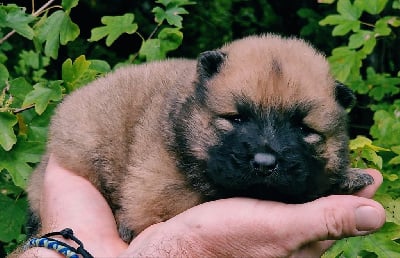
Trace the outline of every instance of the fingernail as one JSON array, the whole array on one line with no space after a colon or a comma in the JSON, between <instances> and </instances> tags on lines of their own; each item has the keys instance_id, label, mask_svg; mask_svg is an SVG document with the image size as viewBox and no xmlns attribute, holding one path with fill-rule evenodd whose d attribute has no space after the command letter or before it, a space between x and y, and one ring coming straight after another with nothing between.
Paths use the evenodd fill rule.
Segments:
<instances>
[{"instance_id":1,"label":"fingernail","mask_svg":"<svg viewBox=\"0 0 400 258\"><path fill-rule=\"evenodd\" d=\"M356 209L355 214L356 223L356 227L358 231L372 231L378 229L381 225L380 218L380 214L376 208L369 206L361 206Z\"/></svg>"}]
</instances>

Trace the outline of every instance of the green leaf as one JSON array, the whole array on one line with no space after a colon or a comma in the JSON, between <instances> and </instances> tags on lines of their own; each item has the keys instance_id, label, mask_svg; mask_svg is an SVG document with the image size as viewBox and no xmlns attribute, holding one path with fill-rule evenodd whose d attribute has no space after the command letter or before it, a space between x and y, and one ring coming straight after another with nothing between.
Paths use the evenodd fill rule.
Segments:
<instances>
[{"instance_id":1,"label":"green leaf","mask_svg":"<svg viewBox=\"0 0 400 258\"><path fill-rule=\"evenodd\" d=\"M142 43L142 45L139 51L139 53L140 55L145 57L147 61L160 60L164 58L164 56L161 51L161 43L159 39L149 39Z\"/></svg>"},{"instance_id":2,"label":"green leaf","mask_svg":"<svg viewBox=\"0 0 400 258\"><path fill-rule=\"evenodd\" d=\"M336 26L335 27L332 32L332 35L335 36L341 36L346 34L351 31L353 31L355 32L359 30L360 26L361 23L358 21L346 21L348 22L344 22Z\"/></svg>"},{"instance_id":3,"label":"green leaf","mask_svg":"<svg viewBox=\"0 0 400 258\"><path fill-rule=\"evenodd\" d=\"M85 56L81 55L82 56L77 57L73 63L71 59L67 59L62 65L62 78L69 93L80 87L90 82L96 78L100 74L110 71L110 67L107 62L97 60L89 61L91 60L86 60Z\"/></svg>"},{"instance_id":4,"label":"green leaf","mask_svg":"<svg viewBox=\"0 0 400 258\"><path fill-rule=\"evenodd\" d=\"M360 52L365 55L368 55L372 53L377 43L376 37L370 37L364 44L363 48L358 52Z\"/></svg>"},{"instance_id":5,"label":"green leaf","mask_svg":"<svg viewBox=\"0 0 400 258\"><path fill-rule=\"evenodd\" d=\"M165 7L176 6L181 6L194 4L195 2L190 1L186 0L157 0L156 3L159 3L165 6Z\"/></svg>"},{"instance_id":6,"label":"green leaf","mask_svg":"<svg viewBox=\"0 0 400 258\"><path fill-rule=\"evenodd\" d=\"M166 6L172 2L174 0L157 0L156 3L159 3L165 6Z\"/></svg>"},{"instance_id":7,"label":"green leaf","mask_svg":"<svg viewBox=\"0 0 400 258\"><path fill-rule=\"evenodd\" d=\"M10 93L13 97L13 101L12 106L18 108L16 107L21 107L26 95L33 89L32 85L27 82L24 77L20 77L13 80L9 82L10 87L9 90Z\"/></svg>"},{"instance_id":8,"label":"green leaf","mask_svg":"<svg viewBox=\"0 0 400 258\"><path fill-rule=\"evenodd\" d=\"M383 162L382 157L381 157L372 149L366 148L364 149L363 149L361 153L361 157L371 162L375 165L380 169L382 169L382 166Z\"/></svg>"},{"instance_id":9,"label":"green leaf","mask_svg":"<svg viewBox=\"0 0 400 258\"><path fill-rule=\"evenodd\" d=\"M60 86L62 81L50 81L47 86L42 82L38 83L33 86L34 90L27 94L23 103L23 107L26 107L30 105L35 104L35 109L36 113L40 115L44 112L48 105L50 101L58 101L62 99L62 90Z\"/></svg>"},{"instance_id":10,"label":"green leaf","mask_svg":"<svg viewBox=\"0 0 400 258\"><path fill-rule=\"evenodd\" d=\"M161 46L160 44L161 50L161 51L165 53L165 54L170 51L176 49L181 45L183 37L183 34L179 29L175 28L163 28L158 35L158 37L160 40Z\"/></svg>"},{"instance_id":11,"label":"green leaf","mask_svg":"<svg viewBox=\"0 0 400 258\"><path fill-rule=\"evenodd\" d=\"M26 124L28 129L27 134L27 140L33 142L41 143L44 147L47 141L49 123L56 107L56 103L51 103L47 108L41 115L37 115L37 113L33 112L23 112L23 118L19 119L21 120L23 119Z\"/></svg>"},{"instance_id":12,"label":"green leaf","mask_svg":"<svg viewBox=\"0 0 400 258\"><path fill-rule=\"evenodd\" d=\"M362 46L368 42L368 41L373 40L375 43L376 41L372 31L369 31L361 30L356 33L352 34L349 39L349 43L348 45L350 49L356 49Z\"/></svg>"},{"instance_id":13,"label":"green leaf","mask_svg":"<svg viewBox=\"0 0 400 258\"><path fill-rule=\"evenodd\" d=\"M398 156L397 156L391 159L388 163L388 164L393 165L399 165L400 163L400 155Z\"/></svg>"},{"instance_id":14,"label":"green leaf","mask_svg":"<svg viewBox=\"0 0 400 258\"><path fill-rule=\"evenodd\" d=\"M381 101L384 97L388 95L391 96L398 94L400 91L400 87L397 86L400 85L400 78L394 78L389 75L391 74L380 73L376 73L373 67L368 67L367 70L367 77L366 84L367 82L370 86L370 90L368 94L369 96L378 101Z\"/></svg>"},{"instance_id":15,"label":"green leaf","mask_svg":"<svg viewBox=\"0 0 400 258\"><path fill-rule=\"evenodd\" d=\"M97 41L105 37L106 37L106 45L111 46L115 40L119 37L124 33L131 34L136 32L139 26L135 23L133 23L134 19L134 14L128 13L121 16L105 16L101 18L101 21L105 26L98 27L91 30L91 37L88 41Z\"/></svg>"},{"instance_id":16,"label":"green leaf","mask_svg":"<svg viewBox=\"0 0 400 258\"><path fill-rule=\"evenodd\" d=\"M0 148L0 170L5 169L8 171L15 185L25 189L27 185L27 181L33 169L28 163L38 163L41 159L41 157L45 149L45 144L42 142L27 141L20 137L19 137L16 145L12 150L7 152Z\"/></svg>"},{"instance_id":17,"label":"green leaf","mask_svg":"<svg viewBox=\"0 0 400 258\"><path fill-rule=\"evenodd\" d=\"M386 216L386 221L388 222L392 222L397 224L400 225L400 200L398 199L393 199L390 195L386 194L377 194L374 199L380 203L381 203L384 208L385 208Z\"/></svg>"},{"instance_id":18,"label":"green leaf","mask_svg":"<svg viewBox=\"0 0 400 258\"><path fill-rule=\"evenodd\" d=\"M351 0L339 0L337 4L337 10L341 15L349 20L351 20L355 21L359 19L361 15L362 11L362 9L357 5L356 4L352 5L350 1Z\"/></svg>"},{"instance_id":19,"label":"green leaf","mask_svg":"<svg viewBox=\"0 0 400 258\"><path fill-rule=\"evenodd\" d=\"M163 8L159 7L154 7L152 11L155 15L155 21L160 24L163 22L166 18L165 10Z\"/></svg>"},{"instance_id":20,"label":"green leaf","mask_svg":"<svg viewBox=\"0 0 400 258\"><path fill-rule=\"evenodd\" d=\"M318 0L318 3L329 4L331 4L336 1L334 0Z\"/></svg>"},{"instance_id":21,"label":"green leaf","mask_svg":"<svg viewBox=\"0 0 400 258\"><path fill-rule=\"evenodd\" d=\"M9 73L7 67L6 67L2 64L0 62L0 89L2 89L9 77Z\"/></svg>"},{"instance_id":22,"label":"green leaf","mask_svg":"<svg viewBox=\"0 0 400 258\"><path fill-rule=\"evenodd\" d=\"M385 178L386 178L391 182L397 181L399 178L399 176L395 174L388 174L390 175L386 175Z\"/></svg>"},{"instance_id":23,"label":"green leaf","mask_svg":"<svg viewBox=\"0 0 400 258\"><path fill-rule=\"evenodd\" d=\"M31 72L36 72L40 70L44 67L48 65L49 65L50 59L50 58L43 55L39 52L36 52L32 50L28 51L23 50L19 55L18 66L15 66L15 71L20 75L31 77Z\"/></svg>"},{"instance_id":24,"label":"green leaf","mask_svg":"<svg viewBox=\"0 0 400 258\"><path fill-rule=\"evenodd\" d=\"M384 17L386 18L379 19L375 24L374 32L375 31L378 35L376 36L385 36L390 35L391 31L392 31L389 25L388 21L393 18L389 17Z\"/></svg>"},{"instance_id":25,"label":"green leaf","mask_svg":"<svg viewBox=\"0 0 400 258\"><path fill-rule=\"evenodd\" d=\"M143 43L139 52L140 55L145 57L147 61L151 61L165 59L168 51L174 50L174 49L178 48L182 41L183 35L181 31L177 28L165 28L160 31L157 39L151 39L144 42Z\"/></svg>"},{"instance_id":26,"label":"green leaf","mask_svg":"<svg viewBox=\"0 0 400 258\"><path fill-rule=\"evenodd\" d=\"M62 45L66 45L69 42L74 40L79 36L80 32L80 30L78 26L73 22L72 21L68 15L64 13L62 23L61 23L59 32L60 34L60 42Z\"/></svg>"},{"instance_id":27,"label":"green leaf","mask_svg":"<svg viewBox=\"0 0 400 258\"><path fill-rule=\"evenodd\" d=\"M358 136L350 141L349 147L351 151L352 165L358 167L373 166L381 169L383 161L381 157L376 152L383 151L388 151L390 150L374 145L371 140L363 136ZM356 161L356 164L353 163Z\"/></svg>"},{"instance_id":28,"label":"green leaf","mask_svg":"<svg viewBox=\"0 0 400 258\"><path fill-rule=\"evenodd\" d=\"M351 31L351 30L356 31L358 31L360 27L360 21L356 20L349 19L343 16L339 15L330 15L325 18L318 23L322 26L327 25L338 25L333 28L332 34L333 36L337 36L344 35Z\"/></svg>"},{"instance_id":29,"label":"green leaf","mask_svg":"<svg viewBox=\"0 0 400 258\"><path fill-rule=\"evenodd\" d=\"M101 74L107 73L111 71L111 68L109 64L105 61L101 60L97 60L91 59L89 68L92 70L96 71Z\"/></svg>"},{"instance_id":30,"label":"green leaf","mask_svg":"<svg viewBox=\"0 0 400 258\"><path fill-rule=\"evenodd\" d=\"M0 223L0 241L5 242L9 242L13 240L18 238L23 227L26 221L26 215L27 203L25 198L15 200L4 195L0 193L0 205L3 209L0 209L0 221L3 223Z\"/></svg>"},{"instance_id":31,"label":"green leaf","mask_svg":"<svg viewBox=\"0 0 400 258\"><path fill-rule=\"evenodd\" d=\"M400 146L392 146L391 149L394 153L398 154L398 155L390 160L388 164L395 165L399 165L400 163ZM399 223L397 224L400 224L400 220Z\"/></svg>"},{"instance_id":32,"label":"green leaf","mask_svg":"<svg viewBox=\"0 0 400 258\"><path fill-rule=\"evenodd\" d=\"M365 58L365 54L353 50L347 47L340 47L333 50L331 55L328 60L331 66L332 72L335 78L340 81L346 81L351 75L355 74L359 75L359 70L362 65L362 59Z\"/></svg>"},{"instance_id":33,"label":"green leaf","mask_svg":"<svg viewBox=\"0 0 400 258\"><path fill-rule=\"evenodd\" d=\"M171 25L176 27L178 28L182 28L182 22L183 18L182 18L181 14L188 14L188 13L184 8L180 7L174 7L168 8L165 10L159 7L155 7L152 11L155 15L155 21L159 23L160 24L165 20Z\"/></svg>"},{"instance_id":34,"label":"green leaf","mask_svg":"<svg viewBox=\"0 0 400 258\"><path fill-rule=\"evenodd\" d=\"M376 152L381 151L389 151L389 149L383 148L372 144L372 140L371 140L364 136L358 135L356 138L351 140L349 146L350 149L353 150L358 149L369 148L374 151Z\"/></svg>"},{"instance_id":35,"label":"green leaf","mask_svg":"<svg viewBox=\"0 0 400 258\"><path fill-rule=\"evenodd\" d=\"M337 15L329 15L319 22L319 24L323 26L328 25L336 25L345 22L346 20L343 16L339 15L335 14Z\"/></svg>"},{"instance_id":36,"label":"green leaf","mask_svg":"<svg viewBox=\"0 0 400 258\"><path fill-rule=\"evenodd\" d=\"M0 27L8 27L14 29L17 33L26 38L31 39L34 37L34 33L33 29L28 24L35 20L33 16L25 13L25 9L19 7L15 5L9 5L4 8L0 9Z\"/></svg>"},{"instance_id":37,"label":"green leaf","mask_svg":"<svg viewBox=\"0 0 400 258\"><path fill-rule=\"evenodd\" d=\"M364 0L360 0L362 1L358 1L363 9L370 14L374 15L379 14L382 12L386 5L388 1L386 0L370 0L366 1Z\"/></svg>"},{"instance_id":38,"label":"green leaf","mask_svg":"<svg viewBox=\"0 0 400 258\"><path fill-rule=\"evenodd\" d=\"M360 257L362 253L368 252L375 253L378 257L393 258L397 258L400 252L400 244L394 241L400 238L400 226L390 222L387 222L379 232L366 236L347 238L336 242L334 246L326 253L322 256L325 258L336 257L350 258L355 257Z\"/></svg>"},{"instance_id":39,"label":"green leaf","mask_svg":"<svg viewBox=\"0 0 400 258\"><path fill-rule=\"evenodd\" d=\"M400 130L400 118L398 114L400 109L400 100L396 100L393 104L380 107L380 106L376 107L372 106L372 108L375 112L373 117L374 121L374 125L370 128L370 133L376 140L377 144L388 147L400 145L400 137L398 137L398 133Z\"/></svg>"},{"instance_id":40,"label":"green leaf","mask_svg":"<svg viewBox=\"0 0 400 258\"><path fill-rule=\"evenodd\" d=\"M400 9L400 0L394 0L393 3L392 8L395 9Z\"/></svg>"},{"instance_id":41,"label":"green leaf","mask_svg":"<svg viewBox=\"0 0 400 258\"><path fill-rule=\"evenodd\" d=\"M40 58L41 56L39 52L31 51L33 50L27 51L23 50L20 54L20 61L23 61L24 65L35 69L39 69L41 61L42 61ZM49 64L49 58L44 59L46 60L45 63Z\"/></svg>"},{"instance_id":42,"label":"green leaf","mask_svg":"<svg viewBox=\"0 0 400 258\"><path fill-rule=\"evenodd\" d=\"M357 136L356 138L351 140L349 144L349 148L352 150L358 149L360 148L364 148L364 147L372 144L372 140L371 140L364 136Z\"/></svg>"},{"instance_id":43,"label":"green leaf","mask_svg":"<svg viewBox=\"0 0 400 258\"><path fill-rule=\"evenodd\" d=\"M0 144L4 150L9 151L16 142L17 140L16 136L14 132L13 127L18 121L15 115L11 114L7 112L0 112Z\"/></svg>"},{"instance_id":44,"label":"green leaf","mask_svg":"<svg viewBox=\"0 0 400 258\"><path fill-rule=\"evenodd\" d=\"M362 11L358 5L352 5L349 0L339 0L337 4L337 10L340 15L330 15L325 18L318 23L323 26L326 25L336 25L333 30L332 33L333 36L339 36L344 35L351 31L357 32L360 28L361 22L358 20L361 15Z\"/></svg>"},{"instance_id":45,"label":"green leaf","mask_svg":"<svg viewBox=\"0 0 400 258\"><path fill-rule=\"evenodd\" d=\"M388 24L394 27L399 27L400 25L400 17L392 16L393 17L389 17L387 18L391 18L387 20Z\"/></svg>"},{"instance_id":46,"label":"green leaf","mask_svg":"<svg viewBox=\"0 0 400 258\"><path fill-rule=\"evenodd\" d=\"M64 11L58 10L45 20L38 28L38 38L41 43L45 42L45 54L55 59L58 57L58 51L60 44L65 45L69 42L75 40L78 36L80 32L79 28L70 18Z\"/></svg>"},{"instance_id":47,"label":"green leaf","mask_svg":"<svg viewBox=\"0 0 400 258\"><path fill-rule=\"evenodd\" d=\"M62 4L61 4L62 6L67 12L71 10L72 8L77 6L79 2L79 0L62 0Z\"/></svg>"},{"instance_id":48,"label":"green leaf","mask_svg":"<svg viewBox=\"0 0 400 258\"><path fill-rule=\"evenodd\" d=\"M399 154L400 154L400 146L394 146L392 147L391 148L391 149L394 153Z\"/></svg>"}]
</instances>

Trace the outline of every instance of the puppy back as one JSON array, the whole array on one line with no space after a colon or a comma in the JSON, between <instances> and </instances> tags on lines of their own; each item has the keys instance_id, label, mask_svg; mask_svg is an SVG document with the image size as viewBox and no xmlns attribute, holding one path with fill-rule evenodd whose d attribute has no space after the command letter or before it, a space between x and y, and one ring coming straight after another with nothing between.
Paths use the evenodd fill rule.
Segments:
<instances>
[{"instance_id":1,"label":"puppy back","mask_svg":"<svg viewBox=\"0 0 400 258\"><path fill-rule=\"evenodd\" d=\"M181 59L159 62L125 67L98 79L84 87L77 90L65 98L58 108L52 120L49 138L48 152L53 153L62 165L88 178L97 186L101 183L94 172L100 168L106 169L111 168L116 172L125 170L120 166L125 165L129 155L129 146L134 143L137 136L133 132L137 126L150 121L158 119L159 113L154 113L152 117L142 117L148 109L160 110L164 100L169 91L177 87L186 87L181 81L191 81L195 70L195 62ZM155 131L155 135L160 133ZM151 130L156 128L147 128Z\"/></svg>"}]
</instances>

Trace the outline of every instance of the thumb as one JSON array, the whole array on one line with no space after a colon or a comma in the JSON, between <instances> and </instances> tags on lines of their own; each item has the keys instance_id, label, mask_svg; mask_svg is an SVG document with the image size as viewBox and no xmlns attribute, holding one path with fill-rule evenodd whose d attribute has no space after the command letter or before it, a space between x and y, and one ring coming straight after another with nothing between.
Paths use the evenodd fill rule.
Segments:
<instances>
[{"instance_id":1,"label":"thumb","mask_svg":"<svg viewBox=\"0 0 400 258\"><path fill-rule=\"evenodd\" d=\"M318 199L312 202L295 206L292 210L292 217L287 228L295 228L297 233L292 235L292 243L298 245L293 249L297 249L312 242L323 240L328 240L339 239L344 237L365 235L373 232L382 227L385 222L385 211L381 204L366 198L348 195L338 195Z\"/></svg>"}]
</instances>

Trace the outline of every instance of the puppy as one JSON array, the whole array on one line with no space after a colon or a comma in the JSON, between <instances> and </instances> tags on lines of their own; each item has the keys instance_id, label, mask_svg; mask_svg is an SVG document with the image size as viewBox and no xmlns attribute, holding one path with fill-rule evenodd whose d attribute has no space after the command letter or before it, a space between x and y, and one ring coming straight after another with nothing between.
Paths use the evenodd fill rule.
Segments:
<instances>
[{"instance_id":1,"label":"puppy","mask_svg":"<svg viewBox=\"0 0 400 258\"><path fill-rule=\"evenodd\" d=\"M206 201L235 196L242 196L293 203L306 202L329 194L352 193L373 182L373 178L357 169L349 168L346 109L355 101L352 92L343 85L335 81L329 71L329 66L323 55L302 40L269 35L248 37L228 44L217 50L201 53L198 60L174 59L122 68L99 79L67 96L52 119L47 153L53 155L62 166L88 179L104 195L112 209L119 225L122 238L128 242L137 234L152 224L164 221L187 209ZM43 175L48 156L46 154L42 163L32 175L28 189L33 232L40 226L39 207Z\"/></svg>"}]
</instances>

